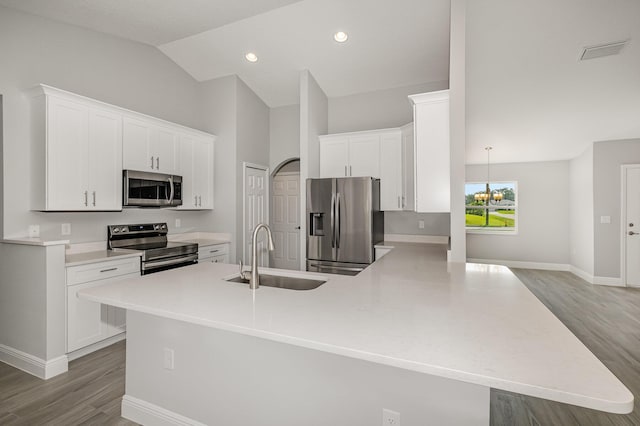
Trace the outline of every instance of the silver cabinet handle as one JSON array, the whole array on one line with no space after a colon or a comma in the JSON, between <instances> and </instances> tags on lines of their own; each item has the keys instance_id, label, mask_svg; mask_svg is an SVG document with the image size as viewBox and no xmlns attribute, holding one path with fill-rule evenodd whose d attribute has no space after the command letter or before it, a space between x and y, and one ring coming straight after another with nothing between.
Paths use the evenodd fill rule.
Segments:
<instances>
[{"instance_id":1,"label":"silver cabinet handle","mask_svg":"<svg viewBox=\"0 0 640 426\"><path fill-rule=\"evenodd\" d=\"M211 250L210 253L215 253L220 251L217 249L215 250Z\"/></svg>"},{"instance_id":2,"label":"silver cabinet handle","mask_svg":"<svg viewBox=\"0 0 640 426\"><path fill-rule=\"evenodd\" d=\"M198 203L197 195L195 195L194 198L194 206L197 207Z\"/></svg>"},{"instance_id":3,"label":"silver cabinet handle","mask_svg":"<svg viewBox=\"0 0 640 426\"><path fill-rule=\"evenodd\" d=\"M201 196L198 196L199 201L199 205L201 208L202 205L201 200Z\"/></svg>"},{"instance_id":4,"label":"silver cabinet handle","mask_svg":"<svg viewBox=\"0 0 640 426\"><path fill-rule=\"evenodd\" d=\"M349 176L353 176L352 173L352 166L349 166Z\"/></svg>"},{"instance_id":5,"label":"silver cabinet handle","mask_svg":"<svg viewBox=\"0 0 640 426\"><path fill-rule=\"evenodd\" d=\"M96 206L96 191L93 191L92 194L92 205L95 206Z\"/></svg>"},{"instance_id":6,"label":"silver cabinet handle","mask_svg":"<svg viewBox=\"0 0 640 426\"><path fill-rule=\"evenodd\" d=\"M401 206L400 201L400 196L398 196L397 199L398 208L402 207Z\"/></svg>"},{"instance_id":7,"label":"silver cabinet handle","mask_svg":"<svg viewBox=\"0 0 640 426\"><path fill-rule=\"evenodd\" d=\"M331 230L332 235L331 236L331 244L332 248L335 248L335 201L336 201L335 197L335 193L332 193L331 200L330 218Z\"/></svg>"},{"instance_id":8,"label":"silver cabinet handle","mask_svg":"<svg viewBox=\"0 0 640 426\"><path fill-rule=\"evenodd\" d=\"M156 170L159 170L159 157L156 157Z\"/></svg>"},{"instance_id":9,"label":"silver cabinet handle","mask_svg":"<svg viewBox=\"0 0 640 426\"><path fill-rule=\"evenodd\" d=\"M84 191L84 205L87 206L88 206L88 191Z\"/></svg>"},{"instance_id":10,"label":"silver cabinet handle","mask_svg":"<svg viewBox=\"0 0 640 426\"><path fill-rule=\"evenodd\" d=\"M154 158L155 157L151 156L151 169L154 169Z\"/></svg>"},{"instance_id":11,"label":"silver cabinet handle","mask_svg":"<svg viewBox=\"0 0 640 426\"><path fill-rule=\"evenodd\" d=\"M111 267L113 268L109 268L101 270L99 271L102 273L108 272L115 271L119 268L115 267Z\"/></svg>"},{"instance_id":12,"label":"silver cabinet handle","mask_svg":"<svg viewBox=\"0 0 640 426\"><path fill-rule=\"evenodd\" d=\"M344 173L345 177L348 176L347 171L347 167L345 164L344 169L345 167L345 172Z\"/></svg>"}]
</instances>

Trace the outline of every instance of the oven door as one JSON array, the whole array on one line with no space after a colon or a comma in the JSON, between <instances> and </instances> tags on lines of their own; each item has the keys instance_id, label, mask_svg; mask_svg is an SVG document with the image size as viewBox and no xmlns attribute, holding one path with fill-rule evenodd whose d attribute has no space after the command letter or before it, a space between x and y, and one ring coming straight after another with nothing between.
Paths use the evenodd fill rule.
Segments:
<instances>
[{"instance_id":1,"label":"oven door","mask_svg":"<svg viewBox=\"0 0 640 426\"><path fill-rule=\"evenodd\" d=\"M169 207L182 205L182 177L180 176L130 170L123 170L123 206L130 207Z\"/></svg>"},{"instance_id":2,"label":"oven door","mask_svg":"<svg viewBox=\"0 0 640 426\"><path fill-rule=\"evenodd\" d=\"M151 273L193 264L198 262L198 254L196 253L185 256L184 255L147 261L143 261L141 264L141 273L144 275Z\"/></svg>"}]
</instances>

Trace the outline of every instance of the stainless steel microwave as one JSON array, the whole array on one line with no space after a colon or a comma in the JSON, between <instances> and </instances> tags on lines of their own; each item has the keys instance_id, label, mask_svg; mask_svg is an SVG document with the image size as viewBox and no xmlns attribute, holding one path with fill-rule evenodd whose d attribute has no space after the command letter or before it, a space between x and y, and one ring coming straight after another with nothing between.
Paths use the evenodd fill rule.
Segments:
<instances>
[{"instance_id":1,"label":"stainless steel microwave","mask_svg":"<svg viewBox=\"0 0 640 426\"><path fill-rule=\"evenodd\" d=\"M182 176L131 170L123 170L123 206L128 207L169 207L182 205Z\"/></svg>"}]
</instances>

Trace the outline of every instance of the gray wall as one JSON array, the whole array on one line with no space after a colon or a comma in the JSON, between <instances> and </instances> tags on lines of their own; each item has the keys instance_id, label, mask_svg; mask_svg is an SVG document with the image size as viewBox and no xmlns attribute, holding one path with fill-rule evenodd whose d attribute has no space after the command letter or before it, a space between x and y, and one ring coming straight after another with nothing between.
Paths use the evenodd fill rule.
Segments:
<instances>
[{"instance_id":1,"label":"gray wall","mask_svg":"<svg viewBox=\"0 0 640 426\"><path fill-rule=\"evenodd\" d=\"M211 229L232 233L232 240L230 254L230 261L235 263L236 241L236 202L237 196L235 183L236 179L236 142L237 134L236 99L236 76L229 76L202 83L200 92L201 112L204 130L217 135L214 162L214 209L211 219Z\"/></svg>"},{"instance_id":2,"label":"gray wall","mask_svg":"<svg viewBox=\"0 0 640 426\"><path fill-rule=\"evenodd\" d=\"M640 164L640 139L598 142L593 145L593 197L594 201L593 212L594 234L594 275L598 277L620 277L620 237L622 233L621 228L621 164ZM611 224L601 224L599 219L602 215L611 217Z\"/></svg>"},{"instance_id":3,"label":"gray wall","mask_svg":"<svg viewBox=\"0 0 640 426\"><path fill-rule=\"evenodd\" d=\"M448 81L434 82L364 93L341 97L329 98L328 133L337 133L397 127L407 124L413 120L412 108L407 95L446 89L448 88Z\"/></svg>"},{"instance_id":4,"label":"gray wall","mask_svg":"<svg viewBox=\"0 0 640 426\"><path fill-rule=\"evenodd\" d=\"M236 108L237 130L236 189L238 196L236 200L236 208L237 256L242 257L243 244L242 240L243 214L243 173L242 162L248 162L268 167L269 161L269 109L263 101L240 79L236 77L236 93L237 99ZM250 259L244 259L246 264Z\"/></svg>"},{"instance_id":5,"label":"gray wall","mask_svg":"<svg viewBox=\"0 0 640 426\"><path fill-rule=\"evenodd\" d=\"M518 192L518 233L514 235L467 234L467 258L520 261L567 265L569 261L569 161L555 161L550 162L515 163L491 165L491 181L516 181ZM466 165L466 178L468 182L486 182L486 165Z\"/></svg>"},{"instance_id":6,"label":"gray wall","mask_svg":"<svg viewBox=\"0 0 640 426\"><path fill-rule=\"evenodd\" d=\"M385 212L385 234L425 235L436 236L450 236L450 213L421 213L398 211ZM419 229L419 221L424 220L424 229Z\"/></svg>"},{"instance_id":7,"label":"gray wall","mask_svg":"<svg viewBox=\"0 0 640 426\"><path fill-rule=\"evenodd\" d=\"M569 227L570 233L570 265L591 276L594 274L594 218L592 213L594 208L593 176L593 144L584 153L570 161L569 185L570 215Z\"/></svg>"},{"instance_id":8,"label":"gray wall","mask_svg":"<svg viewBox=\"0 0 640 426\"><path fill-rule=\"evenodd\" d=\"M300 105L289 105L270 109L270 156L269 165L272 172L284 161L291 158L299 158L300 154Z\"/></svg>"},{"instance_id":9,"label":"gray wall","mask_svg":"<svg viewBox=\"0 0 640 426\"><path fill-rule=\"evenodd\" d=\"M4 130L3 152L4 168L3 200L4 204L4 237L26 236L28 224L40 224L42 235L47 238L60 238L60 223L72 223L72 242L102 240L106 239L106 224L166 220L173 226L174 218L181 217L183 230L193 229L219 231L231 230L211 228L211 212L178 212L130 209L120 213L42 213L29 211L30 173L29 130L29 103L22 91L43 83L123 107L196 128L204 129L200 121L198 92L200 87L192 78L158 50L152 47L111 36L21 13L8 8L0 7L0 56L2 60L2 71L0 75L0 92L3 96Z\"/></svg>"}]
</instances>

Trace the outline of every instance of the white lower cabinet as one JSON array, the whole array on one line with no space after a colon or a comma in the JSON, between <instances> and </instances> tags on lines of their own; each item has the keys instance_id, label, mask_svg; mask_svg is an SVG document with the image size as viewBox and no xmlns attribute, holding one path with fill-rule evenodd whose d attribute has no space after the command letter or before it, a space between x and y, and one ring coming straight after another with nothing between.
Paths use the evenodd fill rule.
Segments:
<instances>
[{"instance_id":1,"label":"white lower cabinet","mask_svg":"<svg viewBox=\"0 0 640 426\"><path fill-rule=\"evenodd\" d=\"M229 243L221 243L223 244L218 244L199 247L198 256L198 260L201 264L202 262L223 263L229 263Z\"/></svg>"},{"instance_id":2,"label":"white lower cabinet","mask_svg":"<svg viewBox=\"0 0 640 426\"><path fill-rule=\"evenodd\" d=\"M116 281L139 276L140 261L138 257L113 261L108 261L76 266L67 267L67 353L69 353L122 333L126 330L126 310L85 300L78 298L78 291L111 283Z\"/></svg>"}]
</instances>

